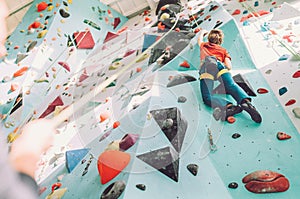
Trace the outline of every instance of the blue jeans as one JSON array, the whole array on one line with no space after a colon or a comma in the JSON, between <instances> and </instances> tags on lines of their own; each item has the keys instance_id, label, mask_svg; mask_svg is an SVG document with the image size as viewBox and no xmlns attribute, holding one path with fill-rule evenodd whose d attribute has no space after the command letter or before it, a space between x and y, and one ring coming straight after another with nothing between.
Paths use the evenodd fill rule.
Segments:
<instances>
[{"instance_id":1,"label":"blue jeans","mask_svg":"<svg viewBox=\"0 0 300 199\"><path fill-rule=\"evenodd\" d=\"M213 93L214 85L214 81L216 80L208 79L201 79L200 82L200 88L204 104L205 104L213 108L218 107L224 107L228 104L232 104L233 103L224 98L218 95ZM226 72L219 77L218 80L224 88L223 88L226 92L228 94L232 96L238 104L242 103L243 99L247 99L251 100L251 99L243 89L233 80L232 75L228 72ZM220 62L218 62L218 69L219 71L225 68L225 66Z\"/></svg>"}]
</instances>

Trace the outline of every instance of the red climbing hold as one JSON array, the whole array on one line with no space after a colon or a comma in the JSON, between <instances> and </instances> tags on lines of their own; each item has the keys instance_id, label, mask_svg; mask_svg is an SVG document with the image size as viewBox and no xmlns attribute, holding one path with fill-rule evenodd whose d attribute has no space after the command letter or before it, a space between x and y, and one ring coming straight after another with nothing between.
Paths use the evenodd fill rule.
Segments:
<instances>
[{"instance_id":1,"label":"red climbing hold","mask_svg":"<svg viewBox=\"0 0 300 199\"><path fill-rule=\"evenodd\" d=\"M230 123L234 123L236 120L233 116L229 116L228 118L227 116L227 122Z\"/></svg>"},{"instance_id":2,"label":"red climbing hold","mask_svg":"<svg viewBox=\"0 0 300 199\"><path fill-rule=\"evenodd\" d=\"M184 61L179 65L182 67L186 68L190 68L190 65L186 60Z\"/></svg>"},{"instance_id":3,"label":"red climbing hold","mask_svg":"<svg viewBox=\"0 0 300 199\"><path fill-rule=\"evenodd\" d=\"M120 124L120 123L121 122L117 121L113 123L113 127L114 129L118 127Z\"/></svg>"},{"instance_id":4,"label":"red climbing hold","mask_svg":"<svg viewBox=\"0 0 300 199\"><path fill-rule=\"evenodd\" d=\"M259 88L258 90L257 88L257 93L262 94L268 93L268 90L264 88Z\"/></svg>"},{"instance_id":5,"label":"red climbing hold","mask_svg":"<svg viewBox=\"0 0 300 199\"><path fill-rule=\"evenodd\" d=\"M296 103L296 100L294 99L290 99L285 105L285 106L289 106Z\"/></svg>"},{"instance_id":6,"label":"red climbing hold","mask_svg":"<svg viewBox=\"0 0 300 199\"><path fill-rule=\"evenodd\" d=\"M299 70L295 72L292 77L295 78L299 78L300 76L300 70Z\"/></svg>"},{"instance_id":7,"label":"red climbing hold","mask_svg":"<svg viewBox=\"0 0 300 199\"><path fill-rule=\"evenodd\" d=\"M114 150L107 150L102 153L98 158L97 164L98 170L101 179L101 184L105 184L114 178L129 164L130 160L130 156L128 153L120 151Z\"/></svg>"},{"instance_id":8,"label":"red climbing hold","mask_svg":"<svg viewBox=\"0 0 300 199\"><path fill-rule=\"evenodd\" d=\"M52 185L51 191L53 192L59 188L60 188L62 184L59 182L55 183Z\"/></svg>"},{"instance_id":9,"label":"red climbing hold","mask_svg":"<svg viewBox=\"0 0 300 199\"><path fill-rule=\"evenodd\" d=\"M31 28L36 29L40 27L41 27L41 23L37 21L33 22L30 26L29 24L28 30L33 29Z\"/></svg>"},{"instance_id":10,"label":"red climbing hold","mask_svg":"<svg viewBox=\"0 0 300 199\"><path fill-rule=\"evenodd\" d=\"M283 132L278 132L277 134L277 138L280 140L284 140L292 138L291 137L291 136Z\"/></svg>"},{"instance_id":11,"label":"red climbing hold","mask_svg":"<svg viewBox=\"0 0 300 199\"><path fill-rule=\"evenodd\" d=\"M44 10L48 7L48 4L46 2L42 2L38 4L37 7L37 11L40 12Z\"/></svg>"},{"instance_id":12,"label":"red climbing hold","mask_svg":"<svg viewBox=\"0 0 300 199\"><path fill-rule=\"evenodd\" d=\"M58 64L62 66L64 68L69 72L70 72L70 66L65 62L59 61Z\"/></svg>"},{"instance_id":13,"label":"red climbing hold","mask_svg":"<svg viewBox=\"0 0 300 199\"><path fill-rule=\"evenodd\" d=\"M231 14L234 15L238 15L242 12L238 9L237 9Z\"/></svg>"}]
</instances>

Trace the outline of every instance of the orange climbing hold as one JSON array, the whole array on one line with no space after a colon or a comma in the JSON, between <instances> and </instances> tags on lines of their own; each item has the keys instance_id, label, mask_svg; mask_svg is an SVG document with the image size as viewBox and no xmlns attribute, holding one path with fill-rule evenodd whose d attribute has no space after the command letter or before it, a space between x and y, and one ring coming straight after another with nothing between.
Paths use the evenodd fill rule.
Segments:
<instances>
[{"instance_id":1,"label":"orange climbing hold","mask_svg":"<svg viewBox=\"0 0 300 199\"><path fill-rule=\"evenodd\" d=\"M138 73L142 71L142 68L141 67L137 67L136 70L137 74Z\"/></svg>"},{"instance_id":2,"label":"orange climbing hold","mask_svg":"<svg viewBox=\"0 0 300 199\"><path fill-rule=\"evenodd\" d=\"M130 160L130 156L128 153L120 151L114 150L107 150L102 153L98 158L97 164L98 170L100 177L101 184L105 184L114 178L129 164Z\"/></svg>"},{"instance_id":3,"label":"orange climbing hold","mask_svg":"<svg viewBox=\"0 0 300 199\"><path fill-rule=\"evenodd\" d=\"M12 83L10 89L11 92L13 92L19 88L19 85L16 83Z\"/></svg>"},{"instance_id":4,"label":"orange climbing hold","mask_svg":"<svg viewBox=\"0 0 300 199\"><path fill-rule=\"evenodd\" d=\"M286 133L282 132L278 132L277 135L277 139L280 140L284 140L289 139L292 137Z\"/></svg>"},{"instance_id":5,"label":"orange climbing hold","mask_svg":"<svg viewBox=\"0 0 300 199\"><path fill-rule=\"evenodd\" d=\"M234 123L236 120L233 116L229 116L227 119L227 122L230 123Z\"/></svg>"},{"instance_id":6,"label":"orange climbing hold","mask_svg":"<svg viewBox=\"0 0 300 199\"><path fill-rule=\"evenodd\" d=\"M186 68L190 68L190 64L185 60L179 65L182 67Z\"/></svg>"},{"instance_id":7,"label":"orange climbing hold","mask_svg":"<svg viewBox=\"0 0 300 199\"><path fill-rule=\"evenodd\" d=\"M23 67L14 73L13 75L14 79L15 77L22 76L28 69L28 67L26 66L24 67Z\"/></svg>"},{"instance_id":8,"label":"orange climbing hold","mask_svg":"<svg viewBox=\"0 0 300 199\"><path fill-rule=\"evenodd\" d=\"M38 4L37 7L37 11L40 12L44 10L48 7L48 4L46 2L42 2Z\"/></svg>"},{"instance_id":9,"label":"orange climbing hold","mask_svg":"<svg viewBox=\"0 0 300 199\"><path fill-rule=\"evenodd\" d=\"M103 122L109 118L109 114L107 113L103 113L101 114L100 115L100 122Z\"/></svg>"}]
</instances>

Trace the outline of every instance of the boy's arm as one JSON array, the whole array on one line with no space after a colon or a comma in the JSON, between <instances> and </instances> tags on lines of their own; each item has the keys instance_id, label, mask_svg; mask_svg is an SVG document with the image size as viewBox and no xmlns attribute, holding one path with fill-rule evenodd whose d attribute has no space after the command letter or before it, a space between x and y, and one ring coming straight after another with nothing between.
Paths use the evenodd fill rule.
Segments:
<instances>
[{"instance_id":1,"label":"boy's arm","mask_svg":"<svg viewBox=\"0 0 300 199\"><path fill-rule=\"evenodd\" d=\"M204 30L201 30L200 34L199 32L198 42L199 47L203 41L204 36L208 33L208 31L203 29Z\"/></svg>"}]
</instances>

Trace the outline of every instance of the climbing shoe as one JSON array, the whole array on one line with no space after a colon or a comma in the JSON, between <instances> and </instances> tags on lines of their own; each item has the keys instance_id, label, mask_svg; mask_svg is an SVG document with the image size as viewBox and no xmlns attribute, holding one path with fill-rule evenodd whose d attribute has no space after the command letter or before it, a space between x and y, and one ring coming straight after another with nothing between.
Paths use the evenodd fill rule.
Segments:
<instances>
[{"instance_id":1,"label":"climbing shoe","mask_svg":"<svg viewBox=\"0 0 300 199\"><path fill-rule=\"evenodd\" d=\"M257 123L261 123L262 121L261 115L260 115L256 109L251 103L252 102L247 101L245 102L240 105L242 109L249 113L249 114L251 117L251 119Z\"/></svg>"},{"instance_id":2,"label":"climbing shoe","mask_svg":"<svg viewBox=\"0 0 300 199\"><path fill-rule=\"evenodd\" d=\"M243 109L239 106L231 105L229 106L228 106L222 109L223 108L217 107L215 108L213 112L213 114L214 118L218 121L220 118L223 121L228 120L226 119L230 116L234 116L234 115L239 113L242 112Z\"/></svg>"}]
</instances>

